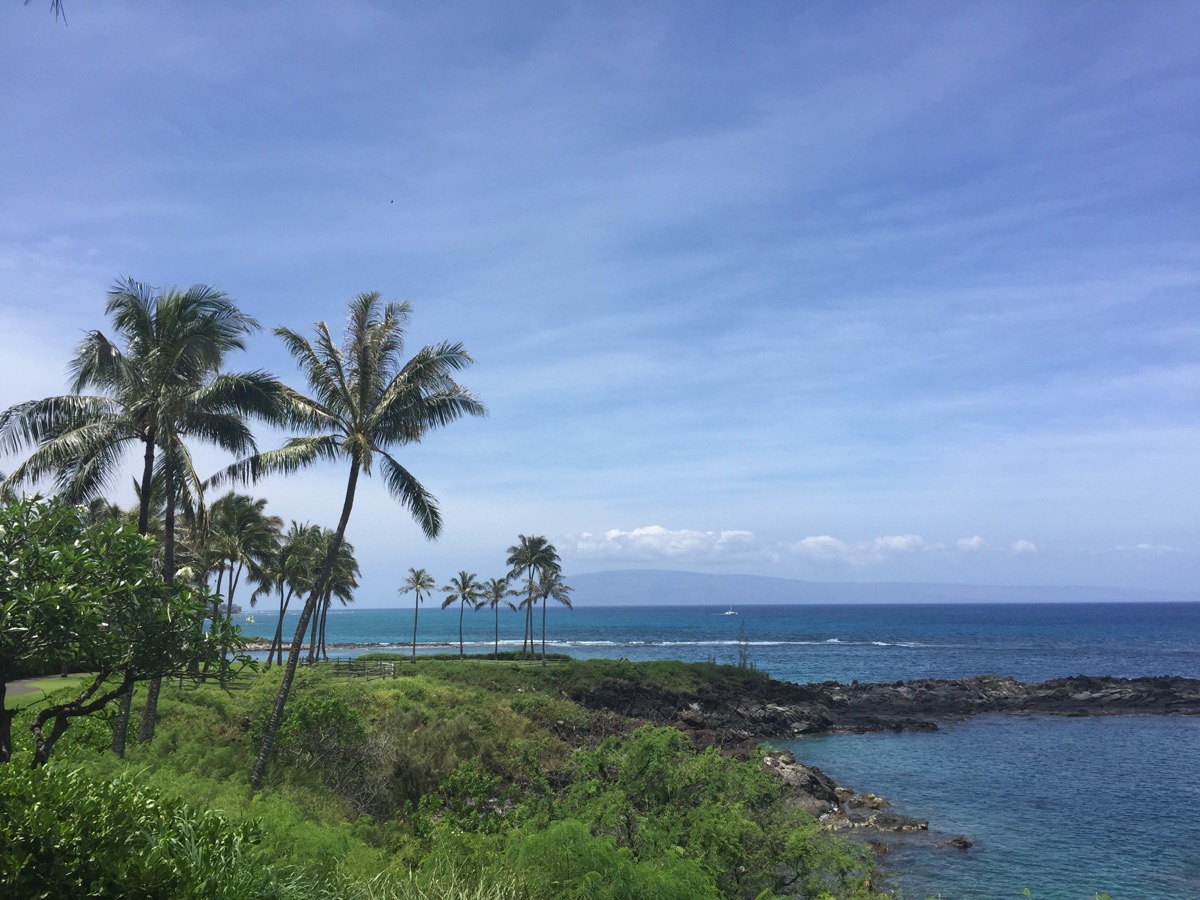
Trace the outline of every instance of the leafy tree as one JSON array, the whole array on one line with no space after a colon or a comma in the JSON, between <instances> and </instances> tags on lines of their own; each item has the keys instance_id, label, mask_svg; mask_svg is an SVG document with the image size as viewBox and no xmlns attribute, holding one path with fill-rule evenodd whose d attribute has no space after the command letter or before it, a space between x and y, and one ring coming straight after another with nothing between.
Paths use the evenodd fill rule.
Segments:
<instances>
[{"instance_id":1,"label":"leafy tree","mask_svg":"<svg viewBox=\"0 0 1200 900\"><path fill-rule=\"evenodd\" d=\"M525 609L525 627L522 650L523 655L528 644L530 655L533 651L533 607L538 597L537 585L539 581L550 575L561 571L560 559L556 549L544 536L532 536L520 535L518 544L508 547L507 563L510 567L509 579L524 576L526 584L526 598L521 604Z\"/></svg>"},{"instance_id":2,"label":"leafy tree","mask_svg":"<svg viewBox=\"0 0 1200 900\"><path fill-rule=\"evenodd\" d=\"M92 676L75 698L45 707L34 717L35 767L44 764L72 719L98 712L136 684L162 673L183 674L196 659L212 658L222 641L240 648L239 635L224 627L206 633L201 616L210 599L206 593L168 583L157 568L155 542L118 521L86 526L79 509L61 502L29 499L0 506L0 554L7 563L0 570L0 683L11 677L19 665L58 660L65 654ZM0 713L0 760L10 759L12 710Z\"/></svg>"},{"instance_id":3,"label":"leafy tree","mask_svg":"<svg viewBox=\"0 0 1200 900\"><path fill-rule=\"evenodd\" d=\"M442 604L444 610L457 601L460 606L459 631L460 643L460 658L464 657L463 620L463 613L468 605L474 610L479 609L483 603L482 594L482 586L478 581L475 573L469 573L463 570L457 576L453 577L448 585L443 586L442 590L448 592Z\"/></svg>"},{"instance_id":4,"label":"leafy tree","mask_svg":"<svg viewBox=\"0 0 1200 900\"><path fill-rule=\"evenodd\" d=\"M169 583L175 574L175 517L178 504L199 504L202 482L194 470L185 440L195 438L238 455L254 451L254 440L245 420L248 414L270 419L276 415L281 385L263 372L221 373L227 354L244 348L244 338L259 326L220 291L205 285L159 293L129 278L111 288L104 310L113 323L113 339L97 329L86 334L69 366L72 394L17 404L0 415L0 452L16 453L35 448L4 482L10 486L52 479L56 492L72 502L88 502L104 493L119 470L125 448L138 445L143 447L138 532L148 533L152 487L158 479L164 491L163 575ZM153 679L143 719L143 738L152 737L159 679ZM114 749L123 753L125 717L114 739Z\"/></svg>"},{"instance_id":5,"label":"leafy tree","mask_svg":"<svg viewBox=\"0 0 1200 900\"><path fill-rule=\"evenodd\" d=\"M353 507L359 477L378 466L390 495L411 512L426 536L433 540L441 531L441 517L434 497L392 454L392 448L417 444L431 431L467 415L481 415L486 410L476 397L454 380L454 374L473 362L461 343L443 343L423 347L407 361L402 361L405 332L411 309L408 303L384 303L375 292L359 295L349 303L349 319L342 343L336 342L325 322L316 323L314 342L287 327L274 329L303 371L313 397L288 390L287 420L303 434L289 439L282 448L254 455L227 469L226 477L252 481L271 473L292 474L316 462L342 460L350 463L345 495L334 536L298 621L281 685L250 779L253 788L260 788L294 678L306 629L332 575Z\"/></svg>"},{"instance_id":6,"label":"leafy tree","mask_svg":"<svg viewBox=\"0 0 1200 900\"><path fill-rule=\"evenodd\" d=\"M423 568L410 568L408 577L398 590L399 595L414 593L414 624L412 648L412 659L415 665L416 658L417 628L419 610L419 606L425 595L431 594L435 587L436 583L432 575Z\"/></svg>"},{"instance_id":7,"label":"leafy tree","mask_svg":"<svg viewBox=\"0 0 1200 900\"><path fill-rule=\"evenodd\" d=\"M493 578L484 583L482 587L482 594L485 603L493 609L495 617L495 659L499 659L498 641L499 629L499 606L504 605L516 612L516 606L506 598L517 595L510 588L508 578Z\"/></svg>"}]
</instances>

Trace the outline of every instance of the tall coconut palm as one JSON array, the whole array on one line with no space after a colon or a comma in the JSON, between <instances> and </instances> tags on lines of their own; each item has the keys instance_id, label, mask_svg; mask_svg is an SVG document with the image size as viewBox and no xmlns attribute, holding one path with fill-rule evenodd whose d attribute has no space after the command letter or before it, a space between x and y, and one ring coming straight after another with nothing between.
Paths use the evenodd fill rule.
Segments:
<instances>
[{"instance_id":1,"label":"tall coconut palm","mask_svg":"<svg viewBox=\"0 0 1200 900\"><path fill-rule=\"evenodd\" d=\"M168 582L175 576L175 517L177 504L194 502L201 489L185 441L195 438L240 456L256 448L245 418L251 414L270 419L277 413L280 384L263 372L233 374L220 372L228 353L244 348L244 338L259 326L222 292L204 285L161 293L129 278L116 283L109 293L104 311L113 323L113 339L98 330L87 333L70 364L71 394L21 403L0 414L0 453L36 448L5 480L8 486L51 478L57 492L73 502L87 502L103 494L119 471L125 448L142 445L142 487L161 479L164 491L163 570ZM143 732L152 737L159 680L151 681ZM139 533L148 533L152 490L140 490ZM113 750L123 754L126 715L119 719Z\"/></svg>"},{"instance_id":2,"label":"tall coconut palm","mask_svg":"<svg viewBox=\"0 0 1200 900\"><path fill-rule=\"evenodd\" d=\"M289 653L286 670L249 780L255 789L260 788L291 688L306 628L330 577L349 521L360 475L379 469L390 495L409 510L428 539L437 538L442 520L435 498L392 454L392 449L418 443L432 431L467 415L480 415L486 411L476 397L454 380L454 374L473 362L461 343L444 343L423 347L407 361L403 360L405 331L411 314L408 303L383 303L378 293L366 293L350 301L348 323L340 345L324 322L316 323L314 342L287 328L274 329L303 372L313 396L289 391L289 421L303 435L289 439L282 448L255 455L227 469L226 476L251 481L271 473L292 474L318 461L346 461L349 465L344 501L333 539L301 614Z\"/></svg>"},{"instance_id":3,"label":"tall coconut palm","mask_svg":"<svg viewBox=\"0 0 1200 900\"><path fill-rule=\"evenodd\" d=\"M517 607L506 598L517 595L511 589L507 578L492 578L482 585L482 594L485 603L493 609L495 618L495 660L499 658L498 644L499 626L499 606L504 605L515 612Z\"/></svg>"},{"instance_id":4,"label":"tall coconut palm","mask_svg":"<svg viewBox=\"0 0 1200 900\"><path fill-rule=\"evenodd\" d=\"M478 582L476 573L469 573L462 569L457 576L453 577L448 585L443 586L441 590L448 592L442 604L442 610L457 602L460 606L459 628L460 648L460 658L464 657L463 615L468 604L475 611L483 604L482 585Z\"/></svg>"},{"instance_id":5,"label":"tall coconut palm","mask_svg":"<svg viewBox=\"0 0 1200 900\"><path fill-rule=\"evenodd\" d=\"M569 609L573 608L570 599L572 588L562 580L561 573L556 569L545 571L537 586L537 594L542 604L542 665L546 666L546 614L549 600L554 600L564 605Z\"/></svg>"},{"instance_id":6,"label":"tall coconut palm","mask_svg":"<svg viewBox=\"0 0 1200 900\"><path fill-rule=\"evenodd\" d=\"M525 630L523 638L522 653L526 653L526 647L528 643L530 656L533 652L533 607L538 598L537 584L547 574L560 571L560 559L556 549L544 536L533 536L519 535L519 543L509 547L507 551L509 555L506 561L510 568L509 578L525 577L526 598L521 604L525 609Z\"/></svg>"},{"instance_id":7,"label":"tall coconut palm","mask_svg":"<svg viewBox=\"0 0 1200 900\"><path fill-rule=\"evenodd\" d=\"M414 664L416 660L417 630L419 607L425 596L431 593L435 588L436 583L432 575L423 568L410 568L408 577L398 590L399 595L414 593L414 623L412 649L412 660Z\"/></svg>"}]
</instances>

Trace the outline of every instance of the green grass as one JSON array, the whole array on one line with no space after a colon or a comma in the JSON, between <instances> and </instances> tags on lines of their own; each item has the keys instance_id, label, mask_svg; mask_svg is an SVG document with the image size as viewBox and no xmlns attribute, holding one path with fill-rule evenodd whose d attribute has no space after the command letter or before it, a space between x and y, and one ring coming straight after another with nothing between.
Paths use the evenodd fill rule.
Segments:
<instances>
[{"instance_id":1,"label":"green grass","mask_svg":"<svg viewBox=\"0 0 1200 900\"><path fill-rule=\"evenodd\" d=\"M50 694L68 688L76 689L91 680L92 675L85 673L76 673L65 677L55 676L49 676L29 679L25 682L32 690L16 694L12 693L11 684L6 697L5 707L9 709L23 709L46 698Z\"/></svg>"}]
</instances>

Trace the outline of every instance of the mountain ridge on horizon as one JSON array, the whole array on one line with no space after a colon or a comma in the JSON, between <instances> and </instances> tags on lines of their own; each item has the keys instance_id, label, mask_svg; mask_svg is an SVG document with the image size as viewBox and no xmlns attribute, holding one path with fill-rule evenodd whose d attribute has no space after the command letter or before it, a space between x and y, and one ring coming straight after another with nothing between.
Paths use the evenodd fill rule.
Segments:
<instances>
[{"instance_id":1,"label":"mountain ridge on horizon","mask_svg":"<svg viewBox=\"0 0 1200 900\"><path fill-rule=\"evenodd\" d=\"M1200 593L1120 587L1031 585L1016 586L921 582L822 582L774 576L692 572L683 570L651 569L620 569L564 576L573 590L572 602L603 606L646 605L861 604L1099 602L1200 602Z\"/></svg>"}]
</instances>

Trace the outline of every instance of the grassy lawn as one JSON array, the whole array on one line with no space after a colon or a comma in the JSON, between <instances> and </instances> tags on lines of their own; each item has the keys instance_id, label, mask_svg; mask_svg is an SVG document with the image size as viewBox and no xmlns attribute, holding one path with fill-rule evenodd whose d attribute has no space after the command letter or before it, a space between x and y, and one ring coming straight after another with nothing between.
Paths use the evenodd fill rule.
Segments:
<instances>
[{"instance_id":1,"label":"grassy lawn","mask_svg":"<svg viewBox=\"0 0 1200 900\"><path fill-rule=\"evenodd\" d=\"M86 673L70 674L65 677L53 676L31 679L24 682L31 690L17 694L12 693L11 685L4 706L9 709L21 709L40 701L48 694L67 687L77 687L90 680L92 676Z\"/></svg>"}]
</instances>

